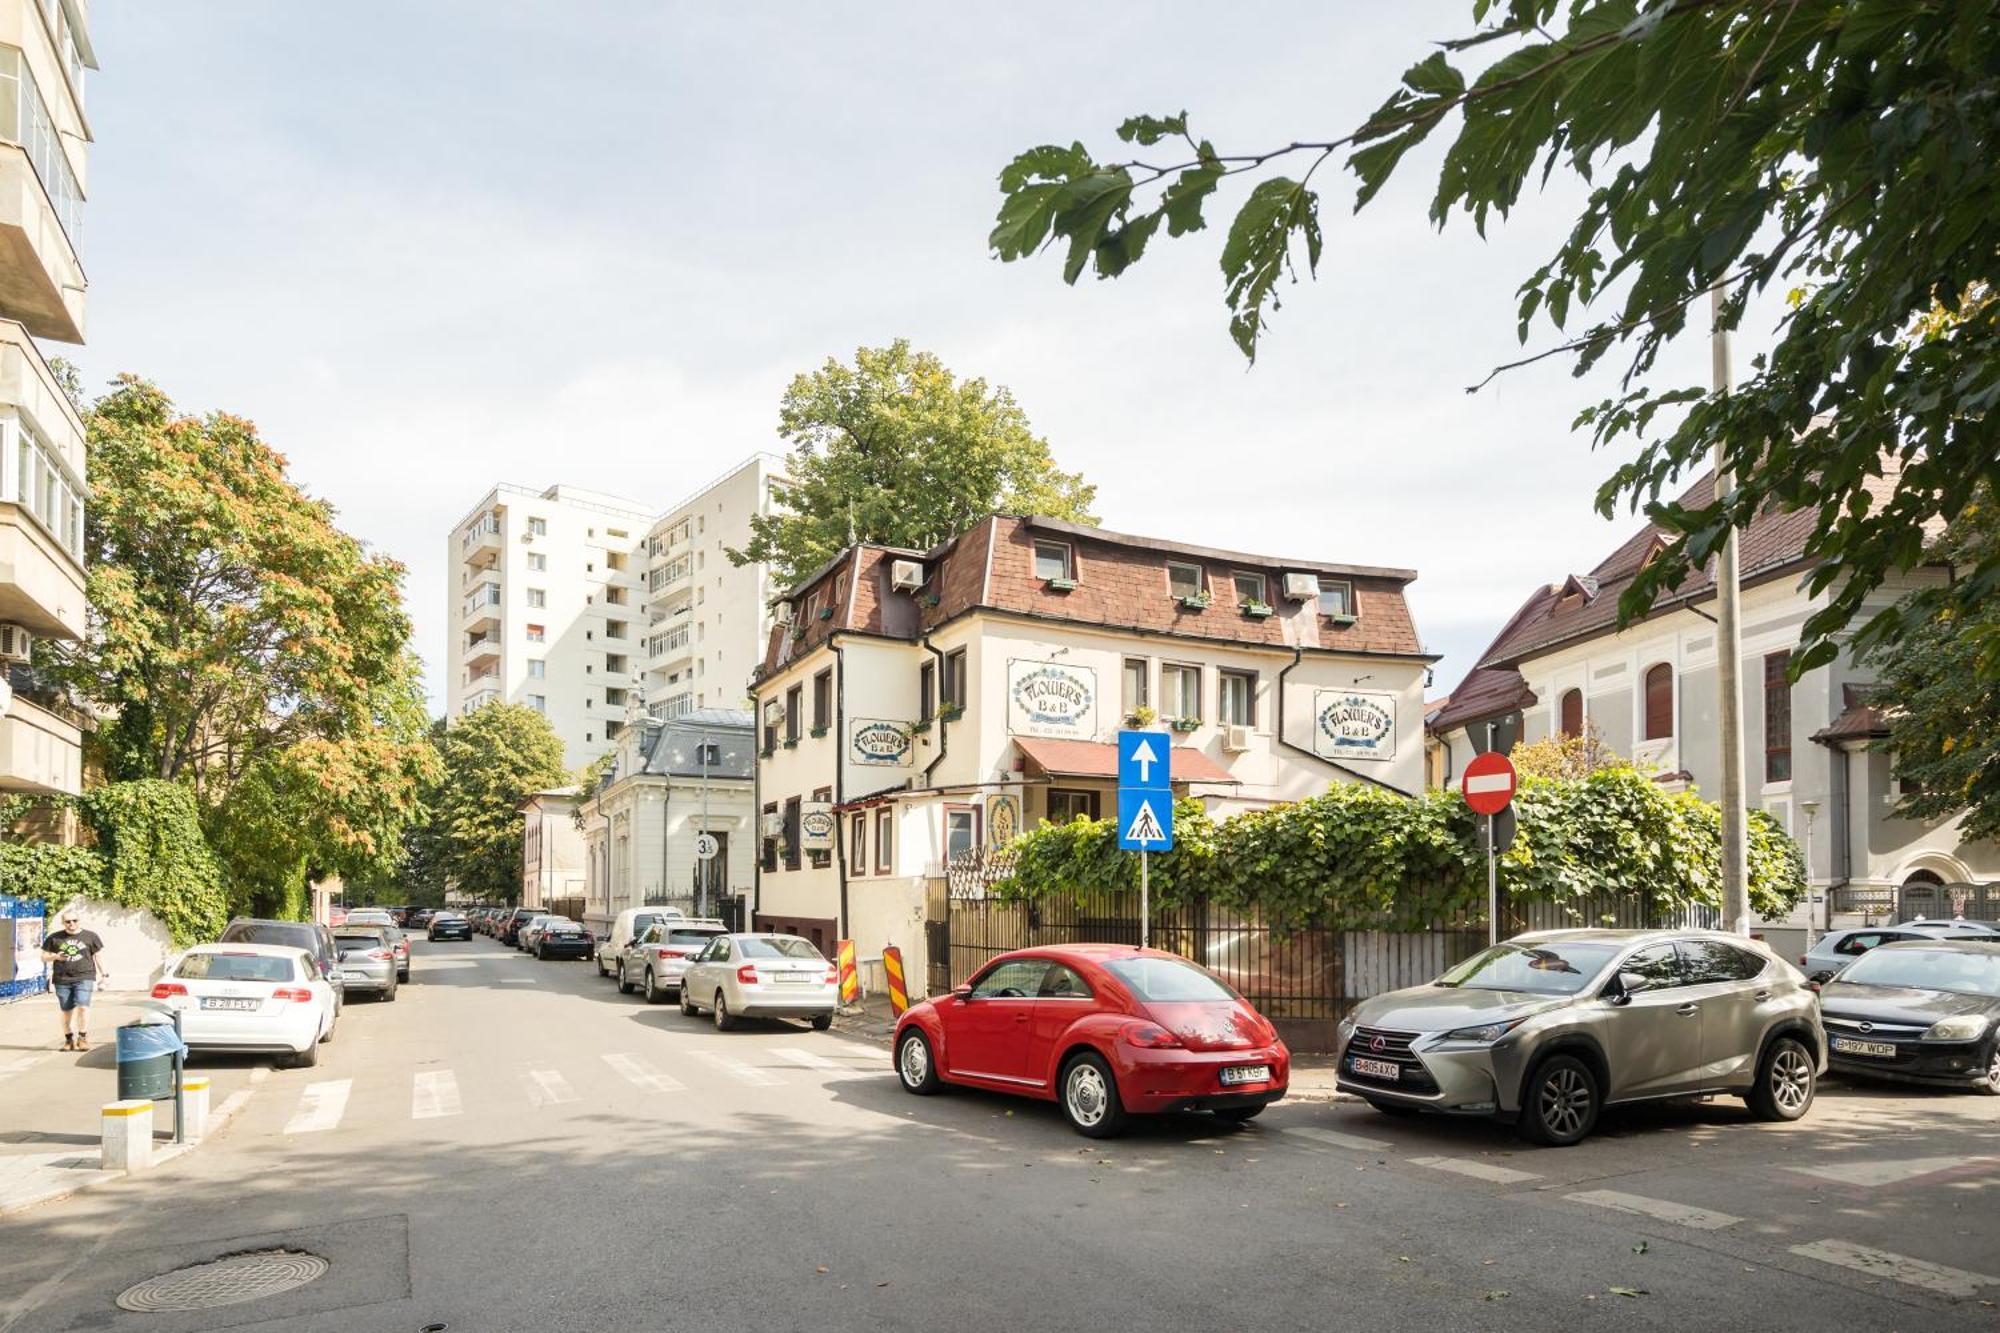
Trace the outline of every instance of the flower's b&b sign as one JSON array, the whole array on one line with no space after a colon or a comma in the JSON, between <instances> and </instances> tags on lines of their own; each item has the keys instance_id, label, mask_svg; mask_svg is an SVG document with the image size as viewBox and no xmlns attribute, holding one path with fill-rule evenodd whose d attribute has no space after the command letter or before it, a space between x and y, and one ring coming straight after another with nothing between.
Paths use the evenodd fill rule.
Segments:
<instances>
[{"instance_id":1,"label":"flower's b&b sign","mask_svg":"<svg viewBox=\"0 0 2000 1333\"><path fill-rule=\"evenodd\" d=\"M1397 695L1389 692L1348 689L1315 691L1313 751L1324 758L1339 760L1392 760L1397 748Z\"/></svg>"},{"instance_id":2,"label":"flower's b&b sign","mask_svg":"<svg viewBox=\"0 0 2000 1333\"><path fill-rule=\"evenodd\" d=\"M810 851L832 850L835 841L836 820L831 804L824 802L808 802L803 805L800 818L801 844L804 849Z\"/></svg>"},{"instance_id":3,"label":"flower's b&b sign","mask_svg":"<svg viewBox=\"0 0 2000 1333\"><path fill-rule=\"evenodd\" d=\"M885 719L857 718L852 721L850 731L850 761L857 765L896 767L909 767L912 762L912 735L909 723Z\"/></svg>"},{"instance_id":4,"label":"flower's b&b sign","mask_svg":"<svg viewBox=\"0 0 2000 1333\"><path fill-rule=\"evenodd\" d=\"M1029 660L1009 660L1007 667L1008 734L1068 739L1097 739L1096 674L1091 668Z\"/></svg>"}]
</instances>

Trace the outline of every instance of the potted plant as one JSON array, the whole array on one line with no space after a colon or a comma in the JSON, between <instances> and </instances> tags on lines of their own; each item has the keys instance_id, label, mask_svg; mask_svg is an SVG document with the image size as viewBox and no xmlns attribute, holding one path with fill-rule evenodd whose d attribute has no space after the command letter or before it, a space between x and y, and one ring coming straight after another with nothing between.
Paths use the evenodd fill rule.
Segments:
<instances>
[{"instance_id":1,"label":"potted plant","mask_svg":"<svg viewBox=\"0 0 2000 1333\"><path fill-rule=\"evenodd\" d=\"M798 738L794 737L788 737L781 742L784 749L794 749L798 746L799 742Z\"/></svg>"},{"instance_id":2,"label":"potted plant","mask_svg":"<svg viewBox=\"0 0 2000 1333\"><path fill-rule=\"evenodd\" d=\"M818 613L818 619L823 621L832 619L834 615L834 611L832 607L822 607Z\"/></svg>"},{"instance_id":3,"label":"potted plant","mask_svg":"<svg viewBox=\"0 0 2000 1333\"><path fill-rule=\"evenodd\" d=\"M938 594L934 592L922 593L918 600L922 606L929 607L935 607L939 605L940 599Z\"/></svg>"},{"instance_id":4,"label":"potted plant","mask_svg":"<svg viewBox=\"0 0 2000 1333\"><path fill-rule=\"evenodd\" d=\"M1172 720L1170 724L1171 729L1178 733L1190 733L1198 729L1201 725L1201 719L1197 717L1179 717Z\"/></svg>"},{"instance_id":5,"label":"potted plant","mask_svg":"<svg viewBox=\"0 0 2000 1333\"><path fill-rule=\"evenodd\" d=\"M1133 728L1144 728L1153 725L1157 719L1157 713L1151 706L1142 704L1135 707L1127 714L1127 721Z\"/></svg>"},{"instance_id":6,"label":"potted plant","mask_svg":"<svg viewBox=\"0 0 2000 1333\"><path fill-rule=\"evenodd\" d=\"M1327 616L1327 620L1334 626L1343 627L1351 626L1356 623L1356 616L1350 613L1335 613Z\"/></svg>"},{"instance_id":7,"label":"potted plant","mask_svg":"<svg viewBox=\"0 0 2000 1333\"><path fill-rule=\"evenodd\" d=\"M814 738L824 738L830 731L830 727L825 725L820 725L810 729L810 736Z\"/></svg>"},{"instance_id":8,"label":"potted plant","mask_svg":"<svg viewBox=\"0 0 2000 1333\"><path fill-rule=\"evenodd\" d=\"M943 721L957 720L964 714L964 705L956 703L949 702L942 705L939 711L939 718Z\"/></svg>"},{"instance_id":9,"label":"potted plant","mask_svg":"<svg viewBox=\"0 0 2000 1333\"><path fill-rule=\"evenodd\" d=\"M1242 612L1244 616L1258 619L1267 618L1274 614L1274 608L1269 604L1259 601L1249 601L1242 604Z\"/></svg>"},{"instance_id":10,"label":"potted plant","mask_svg":"<svg viewBox=\"0 0 2000 1333\"><path fill-rule=\"evenodd\" d=\"M1058 576L1049 578L1043 581L1045 588L1053 592L1066 593L1074 590L1077 586L1076 581L1071 578Z\"/></svg>"},{"instance_id":11,"label":"potted plant","mask_svg":"<svg viewBox=\"0 0 2000 1333\"><path fill-rule=\"evenodd\" d=\"M1206 591L1196 594L1179 596L1175 599L1183 610L1200 611L1206 609L1210 603L1210 596Z\"/></svg>"},{"instance_id":12,"label":"potted plant","mask_svg":"<svg viewBox=\"0 0 2000 1333\"><path fill-rule=\"evenodd\" d=\"M920 734L930 732L932 725L932 718L921 718L910 725L913 733Z\"/></svg>"}]
</instances>

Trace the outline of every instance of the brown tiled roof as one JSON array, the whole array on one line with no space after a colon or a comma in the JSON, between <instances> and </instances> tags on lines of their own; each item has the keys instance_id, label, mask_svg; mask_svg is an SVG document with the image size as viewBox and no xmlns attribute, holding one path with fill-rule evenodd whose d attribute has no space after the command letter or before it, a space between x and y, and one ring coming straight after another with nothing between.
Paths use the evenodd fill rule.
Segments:
<instances>
[{"instance_id":1,"label":"brown tiled roof","mask_svg":"<svg viewBox=\"0 0 2000 1333\"><path fill-rule=\"evenodd\" d=\"M1014 741L1030 765L1031 772L1046 776L1115 779L1118 774L1118 746L1112 743L1040 738L1014 737ZM1175 746L1163 732L1160 738L1170 753L1170 782L1175 783L1239 783L1239 779L1203 752L1186 746Z\"/></svg>"},{"instance_id":2,"label":"brown tiled roof","mask_svg":"<svg viewBox=\"0 0 2000 1333\"><path fill-rule=\"evenodd\" d=\"M1843 712L1827 727L1814 734L1810 739L1823 743L1884 738L1891 734L1885 710L1879 705L1873 688L1865 685L1845 684L1843 688Z\"/></svg>"},{"instance_id":3,"label":"brown tiled roof","mask_svg":"<svg viewBox=\"0 0 2000 1333\"><path fill-rule=\"evenodd\" d=\"M1523 677L1512 667L1494 667L1476 665L1449 695L1447 704L1428 720L1428 729L1434 733L1443 733L1469 723L1506 714L1531 706L1537 700ZM1481 658L1482 663L1518 626L1539 614L1557 596L1557 590L1545 586L1534 591L1503 627Z\"/></svg>"}]
</instances>

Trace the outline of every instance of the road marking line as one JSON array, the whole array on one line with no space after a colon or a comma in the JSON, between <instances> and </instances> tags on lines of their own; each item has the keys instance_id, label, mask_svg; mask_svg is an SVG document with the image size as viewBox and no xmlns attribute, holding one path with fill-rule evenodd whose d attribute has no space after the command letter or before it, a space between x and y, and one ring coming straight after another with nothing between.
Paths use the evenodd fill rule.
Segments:
<instances>
[{"instance_id":1,"label":"road marking line","mask_svg":"<svg viewBox=\"0 0 2000 1333\"><path fill-rule=\"evenodd\" d=\"M1390 1149L1393 1145L1388 1142L1312 1127L1287 1127L1282 1132L1338 1147L1362 1151L1382 1151Z\"/></svg>"},{"instance_id":2,"label":"road marking line","mask_svg":"<svg viewBox=\"0 0 2000 1333\"><path fill-rule=\"evenodd\" d=\"M528 985L537 984L536 978L530 977L508 977L504 978L500 978L500 984L519 984Z\"/></svg>"},{"instance_id":3,"label":"road marking line","mask_svg":"<svg viewBox=\"0 0 2000 1333\"><path fill-rule=\"evenodd\" d=\"M0 1076L4 1076L24 1072L46 1058L51 1052L42 1052L22 1056L5 1066L0 1066Z\"/></svg>"},{"instance_id":4,"label":"road marking line","mask_svg":"<svg viewBox=\"0 0 2000 1333\"><path fill-rule=\"evenodd\" d=\"M1566 1195L1567 1200L1653 1218L1700 1230L1719 1230L1738 1224L1742 1219L1728 1214L1673 1202L1611 1190L1595 1190Z\"/></svg>"},{"instance_id":5,"label":"road marking line","mask_svg":"<svg viewBox=\"0 0 2000 1333\"><path fill-rule=\"evenodd\" d=\"M784 1080L762 1069L756 1068L728 1056L706 1051L694 1051L694 1055L714 1067L728 1073L740 1081L755 1086L782 1086Z\"/></svg>"},{"instance_id":6,"label":"road marking line","mask_svg":"<svg viewBox=\"0 0 2000 1333\"><path fill-rule=\"evenodd\" d=\"M1407 1158L1410 1164L1454 1173L1499 1184L1513 1184L1538 1179L1540 1175L1475 1160L1437 1156Z\"/></svg>"},{"instance_id":7,"label":"road marking line","mask_svg":"<svg viewBox=\"0 0 2000 1333\"><path fill-rule=\"evenodd\" d=\"M462 1100L453 1070L418 1071L414 1076L411 1114L413 1119L428 1119L457 1115L462 1112Z\"/></svg>"},{"instance_id":8,"label":"road marking line","mask_svg":"<svg viewBox=\"0 0 2000 1333\"><path fill-rule=\"evenodd\" d=\"M1971 1272L1853 1244L1845 1241L1829 1239L1792 1247L1790 1253L1853 1270L1874 1277L1886 1277L1898 1282L1955 1297L1974 1297L1985 1287L2000 1285L2000 1278Z\"/></svg>"},{"instance_id":9,"label":"road marking line","mask_svg":"<svg viewBox=\"0 0 2000 1333\"><path fill-rule=\"evenodd\" d=\"M1957 1157L1940 1156L1889 1161L1864 1161L1812 1166L1795 1166L1787 1169L1838 1183L1872 1187L1901 1183L1921 1176L1983 1164L1991 1164L2000 1159L1961 1156Z\"/></svg>"},{"instance_id":10,"label":"road marking line","mask_svg":"<svg viewBox=\"0 0 2000 1333\"><path fill-rule=\"evenodd\" d=\"M685 1091L685 1084L654 1068L647 1062L631 1055L619 1053L607 1053L602 1057L612 1069L634 1085L651 1091L662 1092Z\"/></svg>"},{"instance_id":11,"label":"road marking line","mask_svg":"<svg viewBox=\"0 0 2000 1333\"><path fill-rule=\"evenodd\" d=\"M573 1102L578 1099L574 1090L560 1072L552 1070L531 1070L526 1073L531 1103L538 1107Z\"/></svg>"},{"instance_id":12,"label":"road marking line","mask_svg":"<svg viewBox=\"0 0 2000 1333\"><path fill-rule=\"evenodd\" d=\"M351 1078L310 1084L303 1090L300 1106L285 1127L284 1134L295 1134L330 1131L339 1125L347 1105L352 1085Z\"/></svg>"}]
</instances>

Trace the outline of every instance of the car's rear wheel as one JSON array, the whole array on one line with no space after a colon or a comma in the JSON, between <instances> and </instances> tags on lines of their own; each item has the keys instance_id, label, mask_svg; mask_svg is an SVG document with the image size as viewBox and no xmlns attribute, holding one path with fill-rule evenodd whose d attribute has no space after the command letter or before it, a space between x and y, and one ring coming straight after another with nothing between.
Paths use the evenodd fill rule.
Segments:
<instances>
[{"instance_id":1,"label":"car's rear wheel","mask_svg":"<svg viewBox=\"0 0 2000 1333\"><path fill-rule=\"evenodd\" d=\"M664 991L659 988L654 972L649 967L644 974L643 985L643 994L645 1002L649 1004L658 1004L664 1002L666 996Z\"/></svg>"},{"instance_id":2,"label":"car's rear wheel","mask_svg":"<svg viewBox=\"0 0 2000 1333\"><path fill-rule=\"evenodd\" d=\"M1530 1076L1524 1093L1519 1123L1520 1133L1531 1141L1548 1146L1570 1146L1584 1139L1595 1126L1601 1106L1601 1093L1595 1075L1585 1063L1573 1056L1556 1054L1543 1061Z\"/></svg>"},{"instance_id":3,"label":"car's rear wheel","mask_svg":"<svg viewBox=\"0 0 2000 1333\"><path fill-rule=\"evenodd\" d=\"M1816 1069L1812 1055L1802 1043L1791 1037L1781 1037L1771 1043L1758 1070L1756 1082L1746 1100L1754 1116L1767 1121L1794 1121L1804 1116L1811 1106L1816 1091Z\"/></svg>"},{"instance_id":4,"label":"car's rear wheel","mask_svg":"<svg viewBox=\"0 0 2000 1333\"><path fill-rule=\"evenodd\" d=\"M319 1042L312 1043L303 1051L294 1053L285 1063L289 1068L312 1068L317 1065L319 1058ZM330 1032L322 1036L319 1041L324 1041L330 1036Z\"/></svg>"},{"instance_id":5,"label":"car's rear wheel","mask_svg":"<svg viewBox=\"0 0 2000 1333\"><path fill-rule=\"evenodd\" d=\"M1421 1113L1420 1108L1373 1098L1366 1100L1373 1109L1384 1114L1397 1117L1412 1117Z\"/></svg>"},{"instance_id":6,"label":"car's rear wheel","mask_svg":"<svg viewBox=\"0 0 2000 1333\"><path fill-rule=\"evenodd\" d=\"M1218 1108L1213 1113L1217 1119L1230 1123L1245 1123L1259 1116L1267 1108L1261 1105Z\"/></svg>"},{"instance_id":7,"label":"car's rear wheel","mask_svg":"<svg viewBox=\"0 0 2000 1333\"><path fill-rule=\"evenodd\" d=\"M679 998L679 1008L683 1016L692 1017L698 1016L699 1010L690 991L684 983Z\"/></svg>"},{"instance_id":8,"label":"car's rear wheel","mask_svg":"<svg viewBox=\"0 0 2000 1333\"><path fill-rule=\"evenodd\" d=\"M824 1014L816 1014L811 1017L810 1022L812 1029L816 1031L825 1031L830 1029L834 1016L830 1013Z\"/></svg>"},{"instance_id":9,"label":"car's rear wheel","mask_svg":"<svg viewBox=\"0 0 2000 1333\"><path fill-rule=\"evenodd\" d=\"M619 992L623 994L632 994L636 987L627 979L622 958L618 963L615 975Z\"/></svg>"},{"instance_id":10,"label":"car's rear wheel","mask_svg":"<svg viewBox=\"0 0 2000 1333\"><path fill-rule=\"evenodd\" d=\"M730 1014L724 994L719 989L715 994L713 1004L713 1018L715 1027L720 1031L730 1031L735 1025L735 1017Z\"/></svg>"},{"instance_id":11,"label":"car's rear wheel","mask_svg":"<svg viewBox=\"0 0 2000 1333\"><path fill-rule=\"evenodd\" d=\"M386 988L381 997L386 1002L392 1002L396 1000L399 987L399 983L392 983Z\"/></svg>"},{"instance_id":12,"label":"car's rear wheel","mask_svg":"<svg viewBox=\"0 0 2000 1333\"><path fill-rule=\"evenodd\" d=\"M1087 1052L1073 1057L1064 1067L1060 1081L1060 1101L1065 1117L1077 1132L1092 1138L1112 1137L1124 1131L1128 1118L1120 1100L1115 1079L1107 1063L1095 1053Z\"/></svg>"},{"instance_id":13,"label":"car's rear wheel","mask_svg":"<svg viewBox=\"0 0 2000 1333\"><path fill-rule=\"evenodd\" d=\"M609 970L607 969L601 956L594 955L594 958L597 974L601 978L605 977L609 975Z\"/></svg>"}]
</instances>

